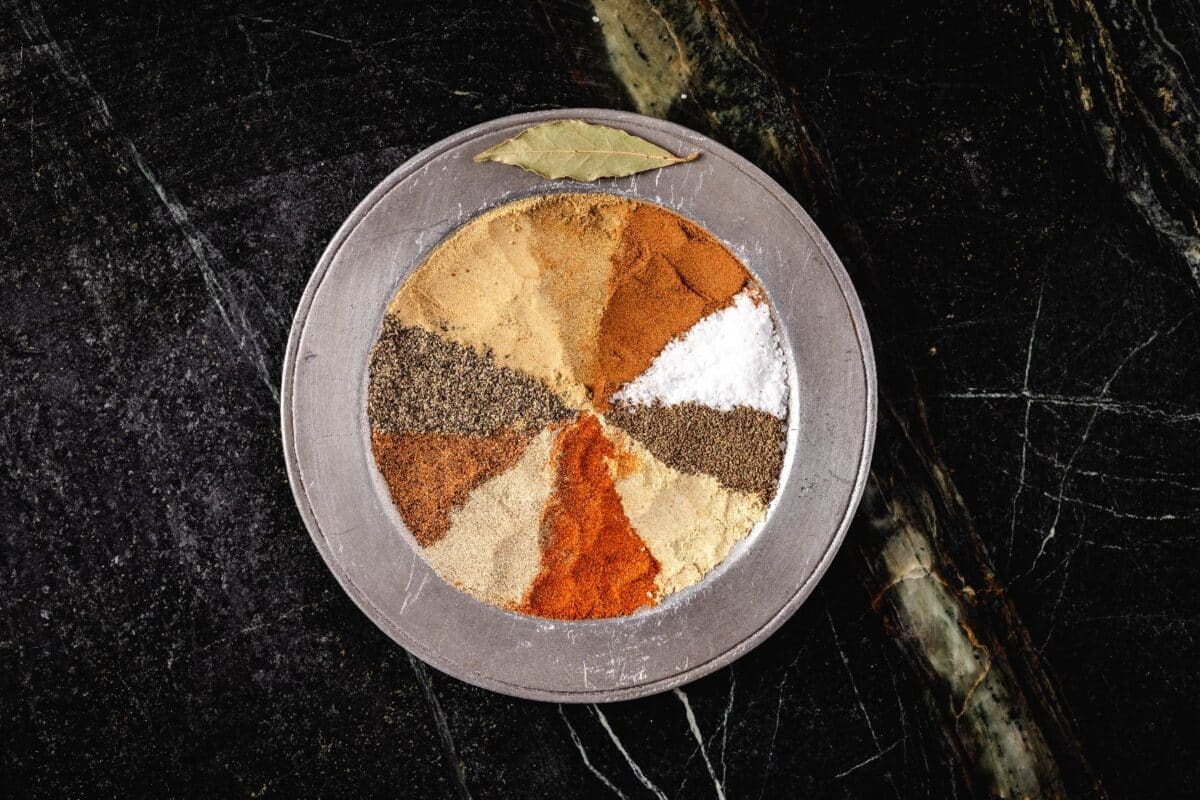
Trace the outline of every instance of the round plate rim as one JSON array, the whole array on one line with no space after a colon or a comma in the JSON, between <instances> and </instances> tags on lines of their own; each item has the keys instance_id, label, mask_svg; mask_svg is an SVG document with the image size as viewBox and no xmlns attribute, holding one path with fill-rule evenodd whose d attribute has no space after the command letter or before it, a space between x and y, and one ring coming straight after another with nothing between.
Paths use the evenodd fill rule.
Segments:
<instances>
[{"instance_id":1,"label":"round plate rim","mask_svg":"<svg viewBox=\"0 0 1200 800\"><path fill-rule=\"evenodd\" d=\"M698 679L729 664L766 640L804 604L828 569L846 537L867 482L876 433L878 404L874 353L864 312L845 267L819 228L799 203L765 172L729 148L693 130L672 122L625 111L597 108L570 108L514 114L493 119L451 134L412 156L390 173L362 199L333 235L304 288L289 334L281 372L280 397L281 433L289 484L308 533L326 565L344 591L359 608L387 636L411 653L415 643L401 640L384 615L380 613L333 558L312 508L299 468L293 416L294 383L300 342L315 295L339 250L362 220L393 188L432 159L466 141L505 128L576 118L654 130L700 142L704 150L720 157L747 175L784 206L804 229L824 259L843 296L858 345L865 385L864 414L859 464L838 527L812 571L775 615L722 653L665 677L613 689L554 691L522 686L478 673L456 670L454 662L442 662L433 648L414 654L440 671L471 684L508 695L547 702L612 702L657 694ZM593 184L580 183L581 191L592 190Z\"/></svg>"}]
</instances>

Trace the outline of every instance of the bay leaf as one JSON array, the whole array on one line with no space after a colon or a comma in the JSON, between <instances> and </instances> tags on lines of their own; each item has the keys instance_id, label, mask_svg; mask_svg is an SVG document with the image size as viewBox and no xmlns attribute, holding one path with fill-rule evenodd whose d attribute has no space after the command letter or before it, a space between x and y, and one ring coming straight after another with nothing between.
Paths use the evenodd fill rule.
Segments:
<instances>
[{"instance_id":1,"label":"bay leaf","mask_svg":"<svg viewBox=\"0 0 1200 800\"><path fill-rule=\"evenodd\" d=\"M607 177L621 177L697 159L699 152L678 156L646 140L619 129L572 119L539 124L474 156L476 162L495 161L519 167L551 179L566 178L581 181L589 181Z\"/></svg>"}]
</instances>

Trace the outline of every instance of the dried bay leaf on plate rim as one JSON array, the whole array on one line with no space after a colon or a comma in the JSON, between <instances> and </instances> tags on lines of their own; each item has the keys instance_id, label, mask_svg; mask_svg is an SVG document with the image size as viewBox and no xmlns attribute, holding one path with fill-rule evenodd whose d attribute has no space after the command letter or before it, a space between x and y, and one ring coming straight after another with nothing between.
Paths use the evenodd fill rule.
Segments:
<instances>
[{"instance_id":1,"label":"dried bay leaf on plate rim","mask_svg":"<svg viewBox=\"0 0 1200 800\"><path fill-rule=\"evenodd\" d=\"M621 177L697 159L699 152L678 156L646 140L615 128L569 119L538 124L474 156L476 162L495 161L523 168L550 179L567 178L582 181L589 181L607 177Z\"/></svg>"}]
</instances>

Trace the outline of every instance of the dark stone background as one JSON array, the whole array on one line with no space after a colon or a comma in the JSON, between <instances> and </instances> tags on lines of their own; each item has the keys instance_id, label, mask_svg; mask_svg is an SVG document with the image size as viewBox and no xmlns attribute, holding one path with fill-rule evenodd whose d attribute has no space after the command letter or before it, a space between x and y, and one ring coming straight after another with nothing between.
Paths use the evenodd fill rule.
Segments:
<instances>
[{"instance_id":1,"label":"dark stone background","mask_svg":"<svg viewBox=\"0 0 1200 800\"><path fill-rule=\"evenodd\" d=\"M675 694L595 709L513 701L420 668L358 613L324 568L293 507L281 459L276 386L291 313L325 243L360 197L411 154L458 129L500 115L542 108L627 103L608 86L573 79L563 50L603 52L599 40L553 41L553 4L455 2L431 4L208 3L35 3L0 2L0 532L0 793L9 796L411 796L416 797L713 796L718 781L727 796L953 796L970 792L926 702L926 690L871 609L848 547L810 600L781 632L738 663ZM984 7L947 1L759 3L742 8L819 142L900 306L919 310L873 333L915 361L935 438L1076 725L1084 751L1112 796L1192 797L1200 788L1200 594L1195 587L1200 509L1197 276L1118 179L1122 131L1095 127L1073 105L1052 35L1032 22L1043 2ZM1193 10L1140 1L1129 5L1161 39L1132 52L1194 64L1200 44ZM686 724L684 696L695 711L703 748Z\"/></svg>"}]
</instances>

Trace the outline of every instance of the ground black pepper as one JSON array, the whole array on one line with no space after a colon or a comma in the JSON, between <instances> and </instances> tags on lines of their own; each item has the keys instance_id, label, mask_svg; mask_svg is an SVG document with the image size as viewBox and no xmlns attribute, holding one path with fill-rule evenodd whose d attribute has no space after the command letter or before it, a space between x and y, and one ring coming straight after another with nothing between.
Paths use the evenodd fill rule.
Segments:
<instances>
[{"instance_id":1,"label":"ground black pepper","mask_svg":"<svg viewBox=\"0 0 1200 800\"><path fill-rule=\"evenodd\" d=\"M692 402L669 406L619 404L605 416L608 422L624 430L664 462L684 472L710 474L727 488L758 493L765 503L773 496L782 466L787 423L768 413L742 406L726 412Z\"/></svg>"},{"instance_id":2,"label":"ground black pepper","mask_svg":"<svg viewBox=\"0 0 1200 800\"><path fill-rule=\"evenodd\" d=\"M373 430L395 433L426 433L489 434L504 428L514 430L539 430L548 423L573 416L553 392L536 378L494 364L490 358L421 328L405 326L390 318L385 318L381 335L371 352L367 415Z\"/></svg>"}]
</instances>

